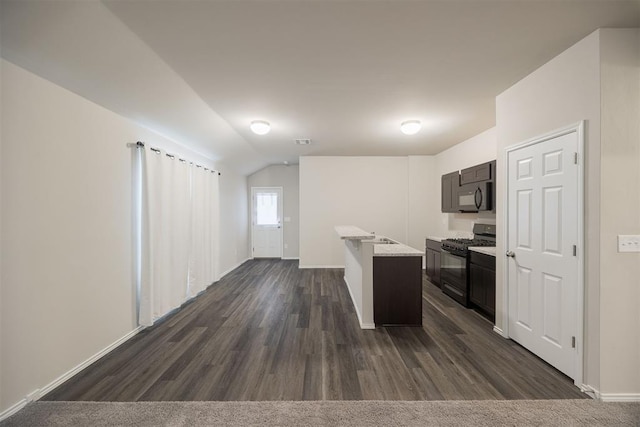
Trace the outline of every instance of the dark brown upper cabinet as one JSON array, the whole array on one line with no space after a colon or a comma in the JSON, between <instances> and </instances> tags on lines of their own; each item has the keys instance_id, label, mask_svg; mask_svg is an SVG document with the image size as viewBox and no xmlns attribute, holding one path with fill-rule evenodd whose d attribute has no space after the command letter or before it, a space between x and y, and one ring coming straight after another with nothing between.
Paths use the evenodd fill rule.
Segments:
<instances>
[{"instance_id":1,"label":"dark brown upper cabinet","mask_svg":"<svg viewBox=\"0 0 640 427\"><path fill-rule=\"evenodd\" d=\"M458 212L457 201L457 192L460 185L460 174L456 171L442 176L441 181L442 190L441 195L441 211L444 213L451 213Z\"/></svg>"},{"instance_id":2,"label":"dark brown upper cabinet","mask_svg":"<svg viewBox=\"0 0 640 427\"><path fill-rule=\"evenodd\" d=\"M458 191L461 186L472 183L489 181L493 182L492 201L492 212L495 212L496 200L496 160L488 162L458 171L442 175L441 180L442 189L441 202L441 211L444 213L456 213L460 212L458 204Z\"/></svg>"},{"instance_id":3,"label":"dark brown upper cabinet","mask_svg":"<svg viewBox=\"0 0 640 427\"><path fill-rule=\"evenodd\" d=\"M494 179L495 171L495 161L474 166L469 168L463 169L460 173L460 184L463 185L465 184L491 180Z\"/></svg>"}]
</instances>

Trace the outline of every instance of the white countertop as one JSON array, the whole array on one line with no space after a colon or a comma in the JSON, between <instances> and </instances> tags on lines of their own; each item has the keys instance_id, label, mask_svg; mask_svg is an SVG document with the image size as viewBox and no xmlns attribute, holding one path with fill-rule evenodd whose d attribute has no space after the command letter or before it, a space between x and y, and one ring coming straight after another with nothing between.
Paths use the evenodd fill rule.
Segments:
<instances>
[{"instance_id":1,"label":"white countertop","mask_svg":"<svg viewBox=\"0 0 640 427\"><path fill-rule=\"evenodd\" d=\"M358 240L371 239L375 238L375 235L369 232L365 231L358 227L354 226L335 226L335 230L341 239L350 240Z\"/></svg>"},{"instance_id":2,"label":"white countertop","mask_svg":"<svg viewBox=\"0 0 640 427\"><path fill-rule=\"evenodd\" d=\"M413 248L382 236L375 236L375 235L355 226L335 226L336 233L344 240L361 240L369 244L373 244L374 246L373 256L423 256L424 252ZM377 239L385 239L394 243L377 243Z\"/></svg>"},{"instance_id":3,"label":"white countertop","mask_svg":"<svg viewBox=\"0 0 640 427\"><path fill-rule=\"evenodd\" d=\"M375 244L374 249L374 256L384 256L388 257L395 256L399 257L402 256L423 256L424 252L413 248L403 244L396 243L394 244Z\"/></svg>"},{"instance_id":4,"label":"white countertop","mask_svg":"<svg viewBox=\"0 0 640 427\"><path fill-rule=\"evenodd\" d=\"M488 255L496 257L496 247L469 247L469 250Z\"/></svg>"}]
</instances>

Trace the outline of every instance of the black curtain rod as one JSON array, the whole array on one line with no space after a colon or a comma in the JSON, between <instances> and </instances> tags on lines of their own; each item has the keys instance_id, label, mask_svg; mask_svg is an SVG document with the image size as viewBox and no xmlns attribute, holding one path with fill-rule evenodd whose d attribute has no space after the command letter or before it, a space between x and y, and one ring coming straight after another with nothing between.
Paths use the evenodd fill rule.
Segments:
<instances>
[{"instance_id":1,"label":"black curtain rod","mask_svg":"<svg viewBox=\"0 0 640 427\"><path fill-rule=\"evenodd\" d=\"M126 144L129 146L134 146L137 148L143 148L145 147L145 143L140 141L138 141L134 144ZM198 167L203 167L205 171L210 171L213 173L217 172L216 171L215 171L194 163L195 162L189 162L191 164L195 164L197 168ZM159 154L162 150L154 148L149 146L150 150L151 150ZM171 158L175 158L175 155L167 153L166 152L166 156ZM182 162L187 162L185 159L183 159L179 158L178 160ZM221 173L217 171L218 175L221 176Z\"/></svg>"}]
</instances>

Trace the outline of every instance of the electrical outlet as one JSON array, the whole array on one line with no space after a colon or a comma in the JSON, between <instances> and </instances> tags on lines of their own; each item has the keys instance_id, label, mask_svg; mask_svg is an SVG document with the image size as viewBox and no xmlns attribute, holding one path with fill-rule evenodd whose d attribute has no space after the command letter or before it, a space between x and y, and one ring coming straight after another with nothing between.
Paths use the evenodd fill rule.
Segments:
<instances>
[{"instance_id":1,"label":"electrical outlet","mask_svg":"<svg viewBox=\"0 0 640 427\"><path fill-rule=\"evenodd\" d=\"M618 235L618 252L640 252L640 235Z\"/></svg>"},{"instance_id":2,"label":"electrical outlet","mask_svg":"<svg viewBox=\"0 0 640 427\"><path fill-rule=\"evenodd\" d=\"M286 249L288 248L288 244L286 242L284 245L285 250Z\"/></svg>"}]
</instances>

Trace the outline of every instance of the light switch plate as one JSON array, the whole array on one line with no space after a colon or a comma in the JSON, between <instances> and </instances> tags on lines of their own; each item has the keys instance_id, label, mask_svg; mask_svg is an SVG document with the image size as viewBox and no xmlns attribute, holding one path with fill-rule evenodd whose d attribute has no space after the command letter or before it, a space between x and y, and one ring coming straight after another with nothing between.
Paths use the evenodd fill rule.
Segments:
<instances>
[{"instance_id":1,"label":"light switch plate","mask_svg":"<svg viewBox=\"0 0 640 427\"><path fill-rule=\"evenodd\" d=\"M618 252L640 252L640 235L618 235Z\"/></svg>"},{"instance_id":2,"label":"light switch plate","mask_svg":"<svg viewBox=\"0 0 640 427\"><path fill-rule=\"evenodd\" d=\"M289 217L284 217L284 222L290 222L291 220L291 218Z\"/></svg>"}]
</instances>

